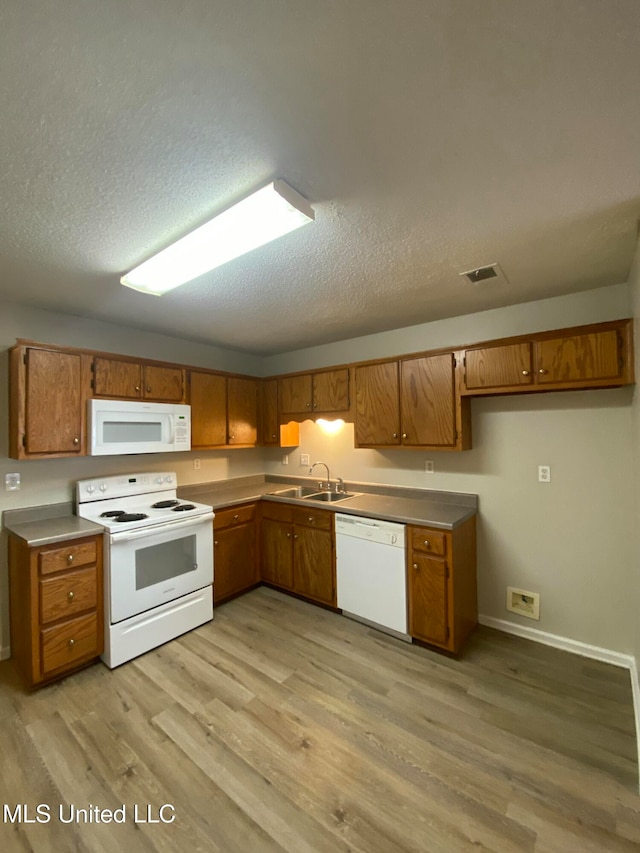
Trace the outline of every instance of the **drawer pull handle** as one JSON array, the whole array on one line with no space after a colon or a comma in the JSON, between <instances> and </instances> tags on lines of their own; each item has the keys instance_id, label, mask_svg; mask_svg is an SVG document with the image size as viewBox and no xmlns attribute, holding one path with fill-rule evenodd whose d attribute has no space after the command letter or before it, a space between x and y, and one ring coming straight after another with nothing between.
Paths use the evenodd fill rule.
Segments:
<instances>
[{"instance_id":1,"label":"drawer pull handle","mask_svg":"<svg viewBox=\"0 0 640 853\"><path fill-rule=\"evenodd\" d=\"M310 523L314 523L314 518L313 516L309 516L308 518L308 522Z\"/></svg>"},{"instance_id":2,"label":"drawer pull handle","mask_svg":"<svg viewBox=\"0 0 640 853\"><path fill-rule=\"evenodd\" d=\"M235 519L233 520L237 520L239 518L239 514L234 514L233 518Z\"/></svg>"},{"instance_id":3,"label":"drawer pull handle","mask_svg":"<svg viewBox=\"0 0 640 853\"><path fill-rule=\"evenodd\" d=\"M74 598L74 593L73 591L69 591L68 596L69 601L72 601Z\"/></svg>"},{"instance_id":4,"label":"drawer pull handle","mask_svg":"<svg viewBox=\"0 0 640 853\"><path fill-rule=\"evenodd\" d=\"M67 558L68 562L72 562L74 558L73 554L68 554Z\"/></svg>"},{"instance_id":5,"label":"drawer pull handle","mask_svg":"<svg viewBox=\"0 0 640 853\"><path fill-rule=\"evenodd\" d=\"M68 641L68 643L69 647L73 647L75 644L75 640L72 638L71 637Z\"/></svg>"}]
</instances>

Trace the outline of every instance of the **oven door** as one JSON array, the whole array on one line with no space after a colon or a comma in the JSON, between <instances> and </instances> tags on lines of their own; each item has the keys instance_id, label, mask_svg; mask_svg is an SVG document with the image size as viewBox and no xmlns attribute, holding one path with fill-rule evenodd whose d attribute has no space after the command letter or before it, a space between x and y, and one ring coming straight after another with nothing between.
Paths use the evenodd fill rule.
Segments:
<instances>
[{"instance_id":1,"label":"oven door","mask_svg":"<svg viewBox=\"0 0 640 853\"><path fill-rule=\"evenodd\" d=\"M108 554L107 593L111 624L115 623L212 584L213 580L213 512L194 518L111 535Z\"/></svg>"}]
</instances>

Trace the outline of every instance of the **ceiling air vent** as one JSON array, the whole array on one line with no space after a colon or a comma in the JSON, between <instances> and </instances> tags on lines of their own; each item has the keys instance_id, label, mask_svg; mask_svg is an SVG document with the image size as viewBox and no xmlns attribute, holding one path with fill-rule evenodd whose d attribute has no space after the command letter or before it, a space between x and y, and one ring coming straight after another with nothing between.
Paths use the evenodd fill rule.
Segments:
<instances>
[{"instance_id":1,"label":"ceiling air vent","mask_svg":"<svg viewBox=\"0 0 640 853\"><path fill-rule=\"evenodd\" d=\"M506 278L498 263L494 263L480 267L477 267L459 274L460 276L467 277L470 282L476 285L496 279L501 283L508 283ZM493 283L499 283L497 281Z\"/></svg>"}]
</instances>

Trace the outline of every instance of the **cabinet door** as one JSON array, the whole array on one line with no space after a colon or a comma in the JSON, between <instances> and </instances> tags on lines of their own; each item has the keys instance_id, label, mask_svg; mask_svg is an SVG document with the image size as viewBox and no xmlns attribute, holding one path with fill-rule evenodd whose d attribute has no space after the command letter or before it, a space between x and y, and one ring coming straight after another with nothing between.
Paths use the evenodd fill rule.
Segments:
<instances>
[{"instance_id":1,"label":"cabinet door","mask_svg":"<svg viewBox=\"0 0 640 853\"><path fill-rule=\"evenodd\" d=\"M449 354L405 360L401 362L401 420L403 445L456 446L454 355Z\"/></svg>"},{"instance_id":2,"label":"cabinet door","mask_svg":"<svg viewBox=\"0 0 640 853\"><path fill-rule=\"evenodd\" d=\"M262 524L262 580L287 589L293 589L293 525L264 517Z\"/></svg>"},{"instance_id":3,"label":"cabinet door","mask_svg":"<svg viewBox=\"0 0 640 853\"><path fill-rule=\"evenodd\" d=\"M278 383L276 379L262 381L260 384L260 444L267 446L271 445L276 446L279 444L278 438L279 434L279 425L277 401L277 393Z\"/></svg>"},{"instance_id":4,"label":"cabinet door","mask_svg":"<svg viewBox=\"0 0 640 853\"><path fill-rule=\"evenodd\" d=\"M142 396L142 369L140 364L136 362L126 361L96 357L94 361L94 395L100 397L131 398L138 398Z\"/></svg>"},{"instance_id":5,"label":"cabinet door","mask_svg":"<svg viewBox=\"0 0 640 853\"><path fill-rule=\"evenodd\" d=\"M410 634L418 639L446 647L449 639L448 606L448 572L445 560L422 555L414 552L411 556L409 571L409 600Z\"/></svg>"},{"instance_id":6,"label":"cabinet door","mask_svg":"<svg viewBox=\"0 0 640 853\"><path fill-rule=\"evenodd\" d=\"M335 604L335 574L333 558L333 533L323 530L296 526L294 528L294 591L310 598L329 604Z\"/></svg>"},{"instance_id":7,"label":"cabinet door","mask_svg":"<svg viewBox=\"0 0 640 853\"><path fill-rule=\"evenodd\" d=\"M279 389L281 409L282 415L310 413L312 408L312 377L310 373L296 376L284 377L279 380Z\"/></svg>"},{"instance_id":8,"label":"cabinet door","mask_svg":"<svg viewBox=\"0 0 640 853\"><path fill-rule=\"evenodd\" d=\"M227 401L226 394L226 377L214 374L190 371L189 380L191 412L191 443L193 449L217 446L226 444L227 419L226 414Z\"/></svg>"},{"instance_id":9,"label":"cabinet door","mask_svg":"<svg viewBox=\"0 0 640 853\"><path fill-rule=\"evenodd\" d=\"M184 374L183 370L179 368L164 367L147 365L144 368L144 398L160 401L181 403L184 399L184 384L183 380Z\"/></svg>"},{"instance_id":10,"label":"cabinet door","mask_svg":"<svg viewBox=\"0 0 640 853\"><path fill-rule=\"evenodd\" d=\"M255 524L251 523L236 526L214 532L214 581L213 590L214 600L216 604L234 594L249 588L257 582L255 538Z\"/></svg>"},{"instance_id":11,"label":"cabinet door","mask_svg":"<svg viewBox=\"0 0 640 853\"><path fill-rule=\"evenodd\" d=\"M356 400L355 423L355 442L357 446L394 446L400 444L399 390L398 361L392 361L379 364L359 366L355 369L355 388Z\"/></svg>"},{"instance_id":12,"label":"cabinet door","mask_svg":"<svg viewBox=\"0 0 640 853\"><path fill-rule=\"evenodd\" d=\"M345 412L349 410L349 372L348 368L314 373L312 377L313 403L313 411L326 412Z\"/></svg>"},{"instance_id":13,"label":"cabinet door","mask_svg":"<svg viewBox=\"0 0 640 853\"><path fill-rule=\"evenodd\" d=\"M228 444L257 444L257 380L229 377L227 389L228 399Z\"/></svg>"},{"instance_id":14,"label":"cabinet door","mask_svg":"<svg viewBox=\"0 0 640 853\"><path fill-rule=\"evenodd\" d=\"M478 390L531 384L533 380L530 343L526 342L515 344L465 350L465 387L469 390Z\"/></svg>"},{"instance_id":15,"label":"cabinet door","mask_svg":"<svg viewBox=\"0 0 640 853\"><path fill-rule=\"evenodd\" d=\"M80 453L82 449L82 427L83 421L81 375L81 355L33 348L27 348L26 353L24 431L24 450L28 454Z\"/></svg>"},{"instance_id":16,"label":"cabinet door","mask_svg":"<svg viewBox=\"0 0 640 853\"><path fill-rule=\"evenodd\" d=\"M587 334L583 334L539 341L534 344L536 375L538 384L587 383L591 380L617 379L622 373L622 366L620 360L618 334L615 329Z\"/></svg>"}]
</instances>

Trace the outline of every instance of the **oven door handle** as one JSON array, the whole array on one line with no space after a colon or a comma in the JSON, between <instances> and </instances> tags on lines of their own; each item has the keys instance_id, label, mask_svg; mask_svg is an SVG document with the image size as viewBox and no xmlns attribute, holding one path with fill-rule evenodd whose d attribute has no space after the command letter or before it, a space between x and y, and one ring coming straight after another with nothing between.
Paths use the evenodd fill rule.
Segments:
<instances>
[{"instance_id":1,"label":"oven door handle","mask_svg":"<svg viewBox=\"0 0 640 853\"><path fill-rule=\"evenodd\" d=\"M124 542L141 538L148 538L158 533L162 533L169 530L178 532L190 527L202 524L214 519L214 513L212 512L188 520L175 522L169 522L139 529L129 532L115 533L110 536L111 542Z\"/></svg>"}]
</instances>

